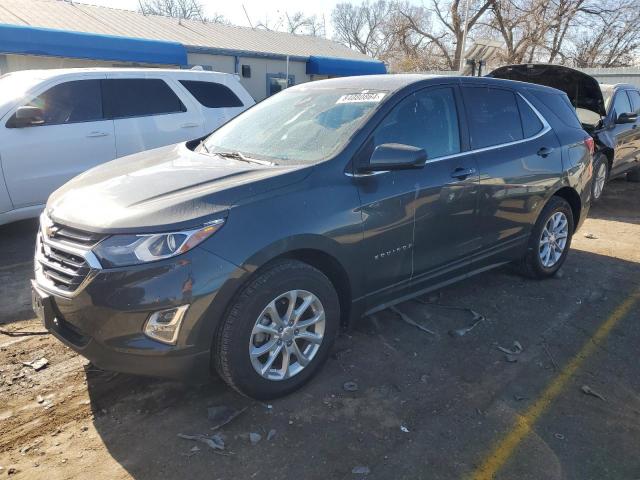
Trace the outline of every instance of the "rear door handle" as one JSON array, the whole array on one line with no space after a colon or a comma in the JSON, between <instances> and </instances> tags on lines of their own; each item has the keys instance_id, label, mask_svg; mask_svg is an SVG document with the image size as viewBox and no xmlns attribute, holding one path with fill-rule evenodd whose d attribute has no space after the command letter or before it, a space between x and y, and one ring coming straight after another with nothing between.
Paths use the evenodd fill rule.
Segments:
<instances>
[{"instance_id":1,"label":"rear door handle","mask_svg":"<svg viewBox=\"0 0 640 480\"><path fill-rule=\"evenodd\" d=\"M537 155L542 157L545 158L552 153L554 149L552 148L546 147L542 147L537 151Z\"/></svg>"},{"instance_id":2,"label":"rear door handle","mask_svg":"<svg viewBox=\"0 0 640 480\"><path fill-rule=\"evenodd\" d=\"M89 133L88 132L87 137L92 138L108 136L109 134L108 132L98 131L93 131Z\"/></svg>"},{"instance_id":3,"label":"rear door handle","mask_svg":"<svg viewBox=\"0 0 640 480\"><path fill-rule=\"evenodd\" d=\"M470 176L474 175L476 173L476 169L474 168L468 168L458 167L451 173L451 177L457 179L463 180Z\"/></svg>"},{"instance_id":4,"label":"rear door handle","mask_svg":"<svg viewBox=\"0 0 640 480\"><path fill-rule=\"evenodd\" d=\"M198 127L201 125L198 123L193 122L189 122L187 123L183 123L181 126L181 128L193 128Z\"/></svg>"}]
</instances>

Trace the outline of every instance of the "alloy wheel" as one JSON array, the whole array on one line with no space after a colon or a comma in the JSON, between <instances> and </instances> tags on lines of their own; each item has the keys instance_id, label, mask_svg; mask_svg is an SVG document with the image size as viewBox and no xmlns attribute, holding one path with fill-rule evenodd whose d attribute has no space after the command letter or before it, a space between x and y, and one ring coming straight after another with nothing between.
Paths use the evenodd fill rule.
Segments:
<instances>
[{"instance_id":1,"label":"alloy wheel","mask_svg":"<svg viewBox=\"0 0 640 480\"><path fill-rule=\"evenodd\" d=\"M594 181L594 185L593 194L595 200L599 199L603 192L606 181L607 175L607 167L604 161L601 161L598 167Z\"/></svg>"},{"instance_id":2,"label":"alloy wheel","mask_svg":"<svg viewBox=\"0 0 640 480\"><path fill-rule=\"evenodd\" d=\"M566 216L563 212L555 212L547 221L541 235L539 246L539 257L541 262L544 267L549 268L553 267L560 259L566 247L568 235L569 222Z\"/></svg>"},{"instance_id":3,"label":"alloy wheel","mask_svg":"<svg viewBox=\"0 0 640 480\"><path fill-rule=\"evenodd\" d=\"M249 344L249 353L252 365L256 372L266 379L276 381L288 379L301 372L311 362L318 352L323 341L325 329L325 311L319 299L313 294L304 290L291 290L277 297L268 304L257 319L253 328Z\"/></svg>"}]
</instances>

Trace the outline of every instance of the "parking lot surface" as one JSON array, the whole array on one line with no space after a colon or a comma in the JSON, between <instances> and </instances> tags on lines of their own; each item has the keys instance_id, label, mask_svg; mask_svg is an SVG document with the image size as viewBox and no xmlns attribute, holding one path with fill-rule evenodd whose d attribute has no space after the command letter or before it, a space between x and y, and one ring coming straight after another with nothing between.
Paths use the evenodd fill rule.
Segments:
<instances>
[{"instance_id":1,"label":"parking lot surface","mask_svg":"<svg viewBox=\"0 0 640 480\"><path fill-rule=\"evenodd\" d=\"M524 279L507 268L492 271L361 320L351 331L341 335L325 368L306 388L285 398L267 404L240 397L215 378L210 385L197 387L100 371L46 333L31 313L29 287L36 222L24 222L0 228L0 476L29 479L106 478L115 479L206 478L210 479L287 478L318 479L364 478L387 479L517 478L522 479L617 479L640 478L640 364L637 359L640 326L640 185L614 180L575 238L566 264L556 278L541 282ZM245 411L215 432L207 408L223 405ZM225 439L223 452L177 436L217 433ZM471 312L448 307L467 307L486 318L462 336L449 333L473 324ZM39 370L24 364L45 357L49 364ZM403 321L399 312L433 332L429 333Z\"/></svg>"}]
</instances>

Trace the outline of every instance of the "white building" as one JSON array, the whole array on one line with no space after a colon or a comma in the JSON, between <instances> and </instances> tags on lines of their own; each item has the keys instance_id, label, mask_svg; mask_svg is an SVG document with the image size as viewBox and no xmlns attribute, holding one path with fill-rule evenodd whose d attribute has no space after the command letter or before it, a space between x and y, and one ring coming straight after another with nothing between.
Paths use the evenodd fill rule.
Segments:
<instances>
[{"instance_id":1,"label":"white building","mask_svg":"<svg viewBox=\"0 0 640 480\"><path fill-rule=\"evenodd\" d=\"M199 64L205 69L238 74L242 83L252 96L258 101L282 89L286 84L287 73L290 85L321 78L386 72L384 64L333 41L321 38L189 20L144 15L132 11L87 5L58 0L0 0L0 74L23 69L99 66L136 66L188 68Z\"/></svg>"}]
</instances>

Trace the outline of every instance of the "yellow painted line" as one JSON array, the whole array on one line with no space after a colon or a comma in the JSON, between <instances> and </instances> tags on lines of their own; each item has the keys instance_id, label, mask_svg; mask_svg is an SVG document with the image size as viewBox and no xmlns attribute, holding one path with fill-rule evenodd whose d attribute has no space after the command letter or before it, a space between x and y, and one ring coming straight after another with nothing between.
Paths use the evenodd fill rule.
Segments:
<instances>
[{"instance_id":1,"label":"yellow painted line","mask_svg":"<svg viewBox=\"0 0 640 480\"><path fill-rule=\"evenodd\" d=\"M571 378L584 362L596 349L609 334L612 329L629 311L640 298L640 288L619 305L580 350L546 388L537 400L522 414L517 417L511 429L501 440L497 442L484 461L473 473L471 477L474 480L488 480L493 478L509 459L523 439L528 435L539 418L548 408L552 402L564 389Z\"/></svg>"}]
</instances>

